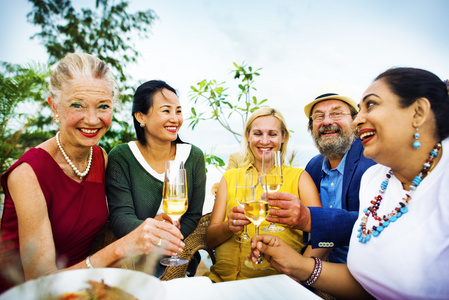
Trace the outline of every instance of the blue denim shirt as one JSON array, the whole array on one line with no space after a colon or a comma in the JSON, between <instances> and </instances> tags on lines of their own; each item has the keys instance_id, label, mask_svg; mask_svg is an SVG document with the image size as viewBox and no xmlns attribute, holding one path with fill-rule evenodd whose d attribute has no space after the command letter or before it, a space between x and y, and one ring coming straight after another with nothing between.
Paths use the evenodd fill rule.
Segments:
<instances>
[{"instance_id":1,"label":"blue denim shirt","mask_svg":"<svg viewBox=\"0 0 449 300\"><path fill-rule=\"evenodd\" d=\"M348 153L347 151L339 164L336 169L330 169L330 165L327 159L323 160L322 169L324 175L321 179L320 192L320 197L322 204L323 208L335 208L342 209L342 198L343 176L346 158ZM347 245L343 247L338 247L333 249L329 256L329 261L333 262L346 263L346 260L348 249Z\"/></svg>"},{"instance_id":2,"label":"blue denim shirt","mask_svg":"<svg viewBox=\"0 0 449 300\"><path fill-rule=\"evenodd\" d=\"M330 169L330 165L328 160L323 160L322 168L324 175L321 180L320 191L320 197L323 207L328 208L342 208L342 203L341 198L342 194L343 178L344 169L347 153L346 153L341 161L338 166L334 169Z\"/></svg>"}]
</instances>

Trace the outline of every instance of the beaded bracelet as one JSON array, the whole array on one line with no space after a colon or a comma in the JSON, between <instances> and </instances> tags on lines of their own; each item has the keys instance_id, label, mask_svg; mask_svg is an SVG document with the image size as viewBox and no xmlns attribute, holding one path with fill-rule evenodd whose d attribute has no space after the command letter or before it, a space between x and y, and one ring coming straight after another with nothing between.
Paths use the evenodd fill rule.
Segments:
<instances>
[{"instance_id":1,"label":"beaded bracelet","mask_svg":"<svg viewBox=\"0 0 449 300\"><path fill-rule=\"evenodd\" d=\"M86 265L89 269L93 269L94 268L91 263L90 260L90 256L87 257L85 263L86 261Z\"/></svg>"},{"instance_id":2,"label":"beaded bracelet","mask_svg":"<svg viewBox=\"0 0 449 300\"><path fill-rule=\"evenodd\" d=\"M313 257L315 261L315 266L313 271L309 278L305 281L301 281L301 284L306 286L310 286L316 282L321 273L322 267L322 263L321 259L314 257Z\"/></svg>"}]
</instances>

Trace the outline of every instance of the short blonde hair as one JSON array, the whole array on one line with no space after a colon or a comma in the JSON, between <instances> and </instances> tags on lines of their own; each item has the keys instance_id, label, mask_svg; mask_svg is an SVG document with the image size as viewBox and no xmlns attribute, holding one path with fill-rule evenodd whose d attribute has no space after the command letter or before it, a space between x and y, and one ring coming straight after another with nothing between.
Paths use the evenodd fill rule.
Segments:
<instances>
[{"instance_id":1,"label":"short blonde hair","mask_svg":"<svg viewBox=\"0 0 449 300\"><path fill-rule=\"evenodd\" d=\"M118 85L106 63L98 58L86 53L73 53L65 56L59 63L56 68L52 73L49 86L50 95L56 103L60 101L62 92L69 85L74 81L82 78L103 79L108 82L113 100L113 103L117 101L119 94L119 90Z\"/></svg>"},{"instance_id":2,"label":"short blonde hair","mask_svg":"<svg viewBox=\"0 0 449 300\"><path fill-rule=\"evenodd\" d=\"M283 116L280 111L274 108L267 107L263 107L255 111L249 118L245 126L244 133L242 139L242 145L244 157L244 165L251 163L254 163L255 159L254 155L251 150L248 139L251 129L254 120L260 117L269 116L273 116L279 120L281 126L282 134L285 139L280 148L282 161L283 163L287 152L287 146L289 138L289 132L287 128L286 122Z\"/></svg>"}]
</instances>

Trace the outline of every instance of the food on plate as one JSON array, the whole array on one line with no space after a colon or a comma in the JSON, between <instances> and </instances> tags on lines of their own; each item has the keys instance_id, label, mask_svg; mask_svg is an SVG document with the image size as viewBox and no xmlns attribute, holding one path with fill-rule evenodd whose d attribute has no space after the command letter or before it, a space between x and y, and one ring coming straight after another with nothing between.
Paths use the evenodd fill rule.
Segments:
<instances>
[{"instance_id":1,"label":"food on plate","mask_svg":"<svg viewBox=\"0 0 449 300\"><path fill-rule=\"evenodd\" d=\"M90 280L89 283L90 287L80 291L76 292L71 292L65 293L59 296L57 300L100 300L104 299L113 300L138 300L130 294L126 292L122 289L118 287L109 286L102 281L100 282Z\"/></svg>"}]
</instances>

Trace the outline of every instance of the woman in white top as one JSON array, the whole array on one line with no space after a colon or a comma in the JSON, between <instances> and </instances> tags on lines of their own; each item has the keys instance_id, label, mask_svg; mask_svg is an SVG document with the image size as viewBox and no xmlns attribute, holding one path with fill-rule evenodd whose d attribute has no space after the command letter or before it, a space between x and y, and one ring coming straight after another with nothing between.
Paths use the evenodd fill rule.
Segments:
<instances>
[{"instance_id":1,"label":"woman in white top","mask_svg":"<svg viewBox=\"0 0 449 300\"><path fill-rule=\"evenodd\" d=\"M302 257L293 251L279 238L265 235L253 239L253 256L257 257L261 251L275 268L291 276L300 282L341 298L360 298L369 295L382 299L449 299L449 149L449 101L447 85L434 74L424 70L411 68L393 68L379 75L365 92L360 103L360 112L354 121L365 149L363 154L379 163L372 167L363 175L360 191L360 213L351 237L347 265L322 262L318 259Z\"/></svg>"}]
</instances>

